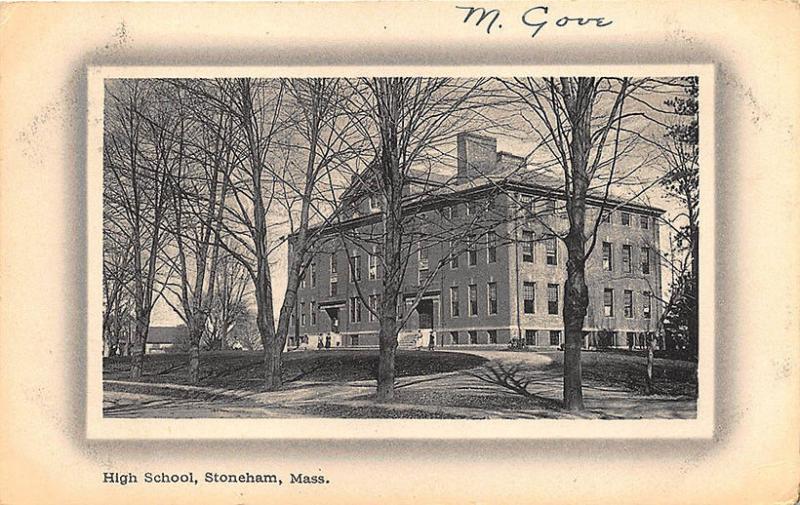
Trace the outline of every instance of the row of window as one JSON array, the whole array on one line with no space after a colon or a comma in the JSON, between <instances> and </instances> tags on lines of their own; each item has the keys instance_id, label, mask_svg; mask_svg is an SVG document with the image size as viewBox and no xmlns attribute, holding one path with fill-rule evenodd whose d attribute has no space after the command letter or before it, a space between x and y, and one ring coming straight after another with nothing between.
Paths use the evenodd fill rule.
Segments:
<instances>
[{"instance_id":1,"label":"row of window","mask_svg":"<svg viewBox=\"0 0 800 505\"><path fill-rule=\"evenodd\" d=\"M477 330L470 330L466 332L466 340L461 341L461 333L458 331L450 331L450 344L497 344L497 330L487 330L484 342L479 342L479 334ZM556 346L562 344L562 334L561 330L548 330L549 338L549 345ZM525 329L525 344L533 346L538 344L537 337L537 330L529 329Z\"/></svg>"},{"instance_id":2,"label":"row of window","mask_svg":"<svg viewBox=\"0 0 800 505\"><path fill-rule=\"evenodd\" d=\"M477 215L488 210L495 208L495 201L494 197L488 197L478 200L474 199L464 203L463 206L459 204L454 204L446 206L440 207L439 212L442 217L448 220L460 217L463 208L464 215L469 216ZM375 194L371 194L368 198L369 211L380 211L382 207L381 197Z\"/></svg>"},{"instance_id":3,"label":"row of window","mask_svg":"<svg viewBox=\"0 0 800 505\"><path fill-rule=\"evenodd\" d=\"M603 269L607 271L614 271L615 266L614 251L613 245L608 242L603 242L602 247L602 255ZM624 244L621 249L622 263L622 273L633 273L633 266L632 245ZM640 269L643 274L650 274L651 266L651 252L650 248L642 245L640 253Z\"/></svg>"},{"instance_id":4,"label":"row of window","mask_svg":"<svg viewBox=\"0 0 800 505\"><path fill-rule=\"evenodd\" d=\"M535 240L533 232L523 230L521 246L523 263L535 263ZM545 248L545 265L558 265L558 253L557 240L554 236L544 240ZM615 267L614 249L612 244L608 242L602 242L603 269L607 271L613 271ZM354 281L362 281L362 258L358 253L349 257L350 278ZM623 244L621 251L622 273L633 273L633 254L631 245ZM430 262L428 256L428 249L420 248L418 252L418 260L419 282L423 281L430 267ZM492 232L487 235L486 260L488 264L495 263L497 259L497 235ZM335 255L331 253L330 260L331 283L329 295L334 296L338 293L338 263ZM643 274L649 274L651 270L651 248L643 245L640 252L640 269ZM370 281L378 278L378 256L374 254L368 254L367 276ZM476 266L478 262L478 251L476 241L468 241L466 250L468 266ZM460 255L451 241L449 263L452 270L460 267ZM310 263L308 276L311 287L315 287L317 282L316 263ZM306 275L301 282L301 287L306 288Z\"/></svg>"},{"instance_id":5,"label":"row of window","mask_svg":"<svg viewBox=\"0 0 800 505\"><path fill-rule=\"evenodd\" d=\"M527 215L532 216L543 214L552 214L556 212L557 204L555 200L551 199L547 199L535 198L528 195L522 195L520 198L520 204L522 209ZM626 211L620 211L620 224L624 226L632 226L638 216L638 226L642 229L647 230L651 228L651 220L650 216L638 214L633 214ZM481 210L493 208L494 202L491 198L487 201L479 202L468 202L465 206L465 213L467 216L475 214ZM450 220L459 217L459 205L441 207L440 213L444 219ZM612 212L606 209L603 213L602 222L607 223L612 223ZM373 209L378 208L371 205Z\"/></svg>"},{"instance_id":6,"label":"row of window","mask_svg":"<svg viewBox=\"0 0 800 505\"><path fill-rule=\"evenodd\" d=\"M522 231L522 261L528 263L533 263L535 260L535 240L533 232L529 231ZM548 265L558 265L558 254L557 239L554 237L550 237L544 240L546 257L544 262Z\"/></svg>"},{"instance_id":7,"label":"row of window","mask_svg":"<svg viewBox=\"0 0 800 505\"><path fill-rule=\"evenodd\" d=\"M487 315L495 315L498 313L497 290L497 286L496 282L489 282L486 287ZM478 292L478 286L475 284L470 284L467 289L467 302L468 316L478 316L479 309ZM449 288L450 300L450 316L454 318L461 316L460 291L459 286L452 286Z\"/></svg>"},{"instance_id":8,"label":"row of window","mask_svg":"<svg viewBox=\"0 0 800 505\"><path fill-rule=\"evenodd\" d=\"M466 332L466 341L461 340L459 331L450 331L450 344L461 344L463 343L474 344L484 343L487 344L497 344L497 330L487 330L486 333L484 342L479 342L478 338L479 338L477 330L470 330Z\"/></svg>"},{"instance_id":9,"label":"row of window","mask_svg":"<svg viewBox=\"0 0 800 505\"><path fill-rule=\"evenodd\" d=\"M537 330L533 329L525 329L525 344L527 345L534 346L538 344L537 339ZM561 345L561 330L549 330L549 344L554 346Z\"/></svg>"},{"instance_id":10,"label":"row of window","mask_svg":"<svg viewBox=\"0 0 800 505\"><path fill-rule=\"evenodd\" d=\"M647 348L649 334L642 332L624 332L625 339L624 343L616 330L602 337L593 345L602 346L619 346L626 345L630 348ZM446 344L458 345L462 344L497 344L497 330L486 330L483 342L479 341L479 332L475 330L466 331L466 339L462 341L460 331L449 331L450 342ZM530 329L524 329L524 345L531 346L544 345L539 340L538 334L540 330ZM562 330L542 330L547 336L547 343L551 346L559 346L562 342ZM306 334L298 338L289 337L289 347L301 344L309 344L309 338ZM345 336L350 346L360 346L360 337L357 333ZM436 342L437 346L444 343Z\"/></svg>"},{"instance_id":11,"label":"row of window","mask_svg":"<svg viewBox=\"0 0 800 505\"><path fill-rule=\"evenodd\" d=\"M491 210L495 208L495 201L494 197L490 197L480 200L473 200L469 201L464 204L464 214L467 216L474 216L486 211ZM443 219L450 220L460 217L460 210L461 206L457 204L440 207L439 212Z\"/></svg>"},{"instance_id":12,"label":"row of window","mask_svg":"<svg viewBox=\"0 0 800 505\"><path fill-rule=\"evenodd\" d=\"M536 314L536 283L525 281L523 285L523 314ZM547 315L558 315L560 307L559 285L550 283L547 286ZM488 282L486 286L486 315L496 315L498 311L498 298L496 282ZM471 317L479 316L479 300L478 287L475 283L467 286L467 315ZM452 285L449 289L450 303L450 318L456 318L461 316L460 287ZM351 323L360 323L363 319L363 309L361 300L359 296L354 296L349 299L349 314ZM614 288L605 288L603 294L603 317L615 317ZM635 318L635 299L633 290L623 290L623 318ZM380 295L373 294L368 297L369 310L367 311L370 322L375 321L380 301ZM651 302L652 294L648 291L642 291L642 318L651 319ZM315 325L317 321L316 306L315 301L310 301L310 324ZM305 325L307 320L306 303L300 302L301 325Z\"/></svg>"},{"instance_id":13,"label":"row of window","mask_svg":"<svg viewBox=\"0 0 800 505\"><path fill-rule=\"evenodd\" d=\"M536 282L523 282L523 312L526 314L535 314L536 286ZM547 300L548 314L555 315L559 313L559 284L547 284Z\"/></svg>"},{"instance_id":14,"label":"row of window","mask_svg":"<svg viewBox=\"0 0 800 505\"><path fill-rule=\"evenodd\" d=\"M629 212L621 211L620 213L620 224L623 226L633 226L634 220L634 215ZM646 230L650 229L651 219L648 215L638 215L638 223L639 227ZM612 213L608 211L603 211L602 223L612 223Z\"/></svg>"},{"instance_id":15,"label":"row of window","mask_svg":"<svg viewBox=\"0 0 800 505\"><path fill-rule=\"evenodd\" d=\"M614 289L605 287L603 297L603 317L615 317ZM628 318L635 318L635 303L634 292L631 290L623 290L623 317ZM651 319L651 304L652 294L648 291L642 291L642 317L645 319Z\"/></svg>"}]
</instances>

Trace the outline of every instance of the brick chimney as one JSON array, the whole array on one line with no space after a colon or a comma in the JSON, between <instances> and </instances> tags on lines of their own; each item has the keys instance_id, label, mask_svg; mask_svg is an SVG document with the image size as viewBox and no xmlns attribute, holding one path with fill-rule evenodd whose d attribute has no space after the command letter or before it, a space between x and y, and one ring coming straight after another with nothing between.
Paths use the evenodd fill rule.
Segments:
<instances>
[{"instance_id":1,"label":"brick chimney","mask_svg":"<svg viewBox=\"0 0 800 505\"><path fill-rule=\"evenodd\" d=\"M519 156L503 151L499 151L497 154L497 172L499 173L506 174L518 172L526 167L526 162L524 157Z\"/></svg>"},{"instance_id":2,"label":"brick chimney","mask_svg":"<svg viewBox=\"0 0 800 505\"><path fill-rule=\"evenodd\" d=\"M459 133L457 136L457 173L459 178L468 179L477 179L481 177L495 173L497 166L497 142L495 138L469 133Z\"/></svg>"}]
</instances>

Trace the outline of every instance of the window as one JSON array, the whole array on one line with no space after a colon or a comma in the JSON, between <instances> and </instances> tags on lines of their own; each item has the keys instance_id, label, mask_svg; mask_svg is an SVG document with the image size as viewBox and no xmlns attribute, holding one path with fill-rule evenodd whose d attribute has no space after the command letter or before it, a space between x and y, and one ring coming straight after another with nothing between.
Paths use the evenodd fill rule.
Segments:
<instances>
[{"instance_id":1,"label":"window","mask_svg":"<svg viewBox=\"0 0 800 505\"><path fill-rule=\"evenodd\" d=\"M487 263L495 263L497 259L497 236L494 231L490 231L487 236Z\"/></svg>"},{"instance_id":2,"label":"window","mask_svg":"<svg viewBox=\"0 0 800 505\"><path fill-rule=\"evenodd\" d=\"M452 211L451 207L447 206L445 206L440 208L440 215L444 220L448 220L452 219Z\"/></svg>"},{"instance_id":3,"label":"window","mask_svg":"<svg viewBox=\"0 0 800 505\"><path fill-rule=\"evenodd\" d=\"M457 250L457 245L451 240L449 244L450 256L450 265L451 269L457 269L459 266L459 254Z\"/></svg>"},{"instance_id":4,"label":"window","mask_svg":"<svg viewBox=\"0 0 800 505\"><path fill-rule=\"evenodd\" d=\"M459 317L460 313L459 292L459 288L456 286L452 286L450 289L450 313L451 317Z\"/></svg>"},{"instance_id":5,"label":"window","mask_svg":"<svg viewBox=\"0 0 800 505\"><path fill-rule=\"evenodd\" d=\"M369 197L369 204L370 210L379 210L380 208L380 203L378 195L372 194Z\"/></svg>"},{"instance_id":6,"label":"window","mask_svg":"<svg viewBox=\"0 0 800 505\"><path fill-rule=\"evenodd\" d=\"M361 281L361 257L358 255L353 255L350 259L350 276L351 282Z\"/></svg>"},{"instance_id":7,"label":"window","mask_svg":"<svg viewBox=\"0 0 800 505\"><path fill-rule=\"evenodd\" d=\"M488 330L487 333L487 340L489 344L497 344L497 331L495 330Z\"/></svg>"},{"instance_id":8,"label":"window","mask_svg":"<svg viewBox=\"0 0 800 505\"><path fill-rule=\"evenodd\" d=\"M528 345L536 345L536 330L525 329L525 344Z\"/></svg>"},{"instance_id":9,"label":"window","mask_svg":"<svg viewBox=\"0 0 800 505\"><path fill-rule=\"evenodd\" d=\"M524 282L523 286L524 314L535 314L535 282Z\"/></svg>"},{"instance_id":10,"label":"window","mask_svg":"<svg viewBox=\"0 0 800 505\"><path fill-rule=\"evenodd\" d=\"M316 287L317 281L317 277L316 264L311 262L310 267L310 273L309 271L310 283L311 287Z\"/></svg>"},{"instance_id":11,"label":"window","mask_svg":"<svg viewBox=\"0 0 800 505\"><path fill-rule=\"evenodd\" d=\"M459 344L459 332L457 331L452 331L450 332L451 340L452 344Z\"/></svg>"},{"instance_id":12,"label":"window","mask_svg":"<svg viewBox=\"0 0 800 505\"><path fill-rule=\"evenodd\" d=\"M301 320L300 325L304 327L307 323L306 316L306 306L305 302L301 302L300 305Z\"/></svg>"},{"instance_id":13,"label":"window","mask_svg":"<svg viewBox=\"0 0 800 505\"><path fill-rule=\"evenodd\" d=\"M330 296L336 296L338 293L338 281L333 279L331 279L330 286Z\"/></svg>"},{"instance_id":14,"label":"window","mask_svg":"<svg viewBox=\"0 0 800 505\"><path fill-rule=\"evenodd\" d=\"M528 212L530 216L535 216L537 212L537 201L534 197L530 196L528 196L525 204Z\"/></svg>"},{"instance_id":15,"label":"window","mask_svg":"<svg viewBox=\"0 0 800 505\"><path fill-rule=\"evenodd\" d=\"M418 284L423 285L428 277L429 264L428 251L427 247L420 246L420 249L418 249Z\"/></svg>"},{"instance_id":16,"label":"window","mask_svg":"<svg viewBox=\"0 0 800 505\"><path fill-rule=\"evenodd\" d=\"M602 246L603 262L603 269L607 271L613 271L613 255L612 244L607 242L603 242Z\"/></svg>"},{"instance_id":17,"label":"window","mask_svg":"<svg viewBox=\"0 0 800 505\"><path fill-rule=\"evenodd\" d=\"M534 213L533 203L533 198L528 195L519 195L519 209L522 216L532 216Z\"/></svg>"},{"instance_id":18,"label":"window","mask_svg":"<svg viewBox=\"0 0 800 505\"><path fill-rule=\"evenodd\" d=\"M621 224L624 226L630 226L630 217L631 217L630 213L626 212L622 212L621 215Z\"/></svg>"},{"instance_id":19,"label":"window","mask_svg":"<svg viewBox=\"0 0 800 505\"><path fill-rule=\"evenodd\" d=\"M429 251L427 247L420 245L420 248L418 250L418 266L419 270L427 271L429 268Z\"/></svg>"},{"instance_id":20,"label":"window","mask_svg":"<svg viewBox=\"0 0 800 505\"><path fill-rule=\"evenodd\" d=\"M471 201L466 203L466 215L469 216L474 215L476 211L476 203L473 201Z\"/></svg>"},{"instance_id":21,"label":"window","mask_svg":"<svg viewBox=\"0 0 800 505\"><path fill-rule=\"evenodd\" d=\"M477 316L478 312L477 287L478 286L474 285L469 285L468 291L469 313L470 316Z\"/></svg>"},{"instance_id":22,"label":"window","mask_svg":"<svg viewBox=\"0 0 800 505\"><path fill-rule=\"evenodd\" d=\"M628 273L632 272L631 264L632 266L631 249L631 245L622 245L622 258L623 272Z\"/></svg>"},{"instance_id":23,"label":"window","mask_svg":"<svg viewBox=\"0 0 800 505\"><path fill-rule=\"evenodd\" d=\"M559 288L558 284L548 284L548 314L557 315L559 311Z\"/></svg>"},{"instance_id":24,"label":"window","mask_svg":"<svg viewBox=\"0 0 800 505\"><path fill-rule=\"evenodd\" d=\"M377 313L379 309L379 296L381 296L377 294L369 295L368 300L370 310L368 316L368 321L372 322L377 320L376 312Z\"/></svg>"},{"instance_id":25,"label":"window","mask_svg":"<svg viewBox=\"0 0 800 505\"><path fill-rule=\"evenodd\" d=\"M650 248L646 246L641 248L641 258L642 274L650 274Z\"/></svg>"},{"instance_id":26,"label":"window","mask_svg":"<svg viewBox=\"0 0 800 505\"><path fill-rule=\"evenodd\" d=\"M357 335L351 335L350 338L350 345L353 346L358 346L359 344L359 336Z\"/></svg>"},{"instance_id":27,"label":"window","mask_svg":"<svg viewBox=\"0 0 800 505\"><path fill-rule=\"evenodd\" d=\"M610 223L611 221L611 211L609 210L603 210L601 214L601 222L604 223Z\"/></svg>"},{"instance_id":28,"label":"window","mask_svg":"<svg viewBox=\"0 0 800 505\"><path fill-rule=\"evenodd\" d=\"M362 309L360 297L350 297L350 322L357 323L361 322L362 313Z\"/></svg>"},{"instance_id":29,"label":"window","mask_svg":"<svg viewBox=\"0 0 800 505\"><path fill-rule=\"evenodd\" d=\"M310 323L312 326L317 324L316 303L315 301L311 301L310 304Z\"/></svg>"},{"instance_id":30,"label":"window","mask_svg":"<svg viewBox=\"0 0 800 505\"><path fill-rule=\"evenodd\" d=\"M624 305L623 310L623 314L625 318L633 318L633 292L630 290L624 290L623 295L623 301Z\"/></svg>"},{"instance_id":31,"label":"window","mask_svg":"<svg viewBox=\"0 0 800 505\"><path fill-rule=\"evenodd\" d=\"M546 265L557 265L557 243L555 237L552 237L546 241Z\"/></svg>"},{"instance_id":32,"label":"window","mask_svg":"<svg viewBox=\"0 0 800 505\"><path fill-rule=\"evenodd\" d=\"M640 217L640 225L642 229L649 229L650 219L649 221L649 216L643 215L641 216Z\"/></svg>"},{"instance_id":33,"label":"window","mask_svg":"<svg viewBox=\"0 0 800 505\"><path fill-rule=\"evenodd\" d=\"M534 262L534 237L533 232L529 231L522 231L522 262Z\"/></svg>"},{"instance_id":34,"label":"window","mask_svg":"<svg viewBox=\"0 0 800 505\"><path fill-rule=\"evenodd\" d=\"M469 240L467 245L468 263L469 266L477 266L477 249L476 244L474 240Z\"/></svg>"},{"instance_id":35,"label":"window","mask_svg":"<svg viewBox=\"0 0 800 505\"><path fill-rule=\"evenodd\" d=\"M338 264L337 260L336 255L335 253L332 253L330 257L330 272L331 276L334 276L338 274Z\"/></svg>"},{"instance_id":36,"label":"window","mask_svg":"<svg viewBox=\"0 0 800 505\"><path fill-rule=\"evenodd\" d=\"M487 306L488 314L491 315L497 314L498 307L497 304L497 285L494 281L487 284Z\"/></svg>"},{"instance_id":37,"label":"window","mask_svg":"<svg viewBox=\"0 0 800 505\"><path fill-rule=\"evenodd\" d=\"M643 319L651 319L651 293L648 291L643 291Z\"/></svg>"},{"instance_id":38,"label":"window","mask_svg":"<svg viewBox=\"0 0 800 505\"><path fill-rule=\"evenodd\" d=\"M552 330L549 332L550 340L550 345L553 346L558 346L561 342L561 331L559 330Z\"/></svg>"},{"instance_id":39,"label":"window","mask_svg":"<svg viewBox=\"0 0 800 505\"><path fill-rule=\"evenodd\" d=\"M306 287L306 275L304 271L301 276L300 284L300 288L303 289L307 288Z\"/></svg>"},{"instance_id":40,"label":"window","mask_svg":"<svg viewBox=\"0 0 800 505\"><path fill-rule=\"evenodd\" d=\"M613 300L613 289L607 287L604 291L603 301L604 305L604 317L614 317Z\"/></svg>"},{"instance_id":41,"label":"window","mask_svg":"<svg viewBox=\"0 0 800 505\"><path fill-rule=\"evenodd\" d=\"M544 213L547 214L551 214L555 213L556 205L555 200L550 199L546 199L545 201L544 199Z\"/></svg>"},{"instance_id":42,"label":"window","mask_svg":"<svg viewBox=\"0 0 800 505\"><path fill-rule=\"evenodd\" d=\"M476 344L478 343L477 336L477 331L468 331L469 339L469 343L472 344Z\"/></svg>"},{"instance_id":43,"label":"window","mask_svg":"<svg viewBox=\"0 0 800 505\"><path fill-rule=\"evenodd\" d=\"M371 281L377 279L377 267L378 259L376 253L371 253L368 257L368 277Z\"/></svg>"}]
</instances>

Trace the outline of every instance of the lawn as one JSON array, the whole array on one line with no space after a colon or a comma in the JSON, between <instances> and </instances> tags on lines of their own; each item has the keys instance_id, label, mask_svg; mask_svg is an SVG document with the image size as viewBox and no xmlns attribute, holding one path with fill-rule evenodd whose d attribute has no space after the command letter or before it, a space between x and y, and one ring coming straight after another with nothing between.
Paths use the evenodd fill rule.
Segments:
<instances>
[{"instance_id":1,"label":"lawn","mask_svg":"<svg viewBox=\"0 0 800 505\"><path fill-rule=\"evenodd\" d=\"M377 351L371 350L333 351L297 351L284 354L283 381L289 383L299 380L317 382L347 382L373 379L377 376L378 360ZM236 389L247 389L258 388L262 379L262 354L258 352L228 351L219 351L201 354L200 385ZM431 374L474 368L486 362L486 358L458 352L435 352L398 350L396 358L396 374L398 378ZM155 383L188 384L188 357L184 354L158 354L145 356L142 382ZM107 380L129 380L130 357L125 357L105 358L103 378Z\"/></svg>"},{"instance_id":2,"label":"lawn","mask_svg":"<svg viewBox=\"0 0 800 505\"><path fill-rule=\"evenodd\" d=\"M581 356L582 374L584 382L595 383L602 386L612 386L621 387L639 394L645 394L647 358L643 353L618 350L583 352ZM653 377L655 392L666 396L697 398L697 362L672 359L656 358L654 362ZM563 373L563 352L552 353L553 362L548 367L555 373Z\"/></svg>"},{"instance_id":3,"label":"lawn","mask_svg":"<svg viewBox=\"0 0 800 505\"><path fill-rule=\"evenodd\" d=\"M499 418L571 418L577 415L562 410L560 404L563 370L563 352L519 352L471 349L467 352L448 351L398 351L396 361L397 382L394 403L375 404L374 384L378 361L377 350L344 350L292 352L284 355L284 389L266 394L261 388L261 353L224 351L208 353L201 356L201 380L197 387L187 387L187 356L183 354L146 355L143 378L137 383L129 381L129 358L113 358L104 360L104 379L117 382L105 382L104 413L117 417L287 417L392 418L463 418L476 419ZM697 381L695 362L657 358L654 365L655 395L645 395L646 357L625 351L606 351L582 353L584 395L587 409L577 417L614 419L689 418L696 416Z\"/></svg>"}]
</instances>

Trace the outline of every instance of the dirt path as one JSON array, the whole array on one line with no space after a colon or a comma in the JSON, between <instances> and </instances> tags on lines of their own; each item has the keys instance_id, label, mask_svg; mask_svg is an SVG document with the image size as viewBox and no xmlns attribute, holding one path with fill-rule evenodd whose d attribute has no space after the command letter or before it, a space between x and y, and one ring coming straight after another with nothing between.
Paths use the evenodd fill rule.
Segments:
<instances>
[{"instance_id":1,"label":"dirt path","mask_svg":"<svg viewBox=\"0 0 800 505\"><path fill-rule=\"evenodd\" d=\"M289 384L281 391L256 393L252 392L170 384L142 384L123 381L105 381L104 414L111 417L376 417L496 419L507 418L598 418L615 419L664 418L691 418L695 416L696 400L663 396L642 396L620 387L611 387L587 381L584 386L586 411L579 414L566 413L559 408L562 385L561 373L552 367L553 357L552 353L487 351L467 351L490 361L474 369L397 379L395 403L379 406L372 400L375 384L374 380L337 383L300 381Z\"/></svg>"}]
</instances>

